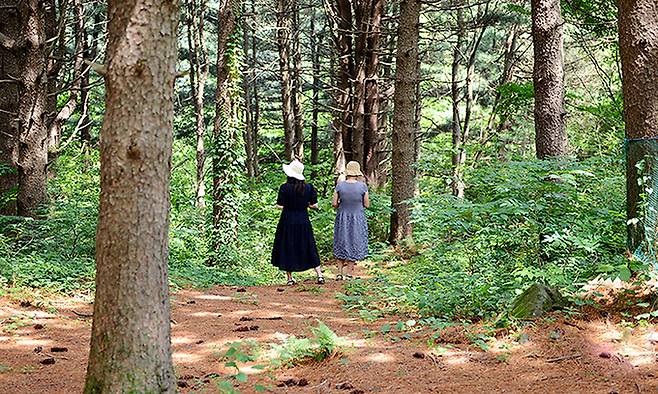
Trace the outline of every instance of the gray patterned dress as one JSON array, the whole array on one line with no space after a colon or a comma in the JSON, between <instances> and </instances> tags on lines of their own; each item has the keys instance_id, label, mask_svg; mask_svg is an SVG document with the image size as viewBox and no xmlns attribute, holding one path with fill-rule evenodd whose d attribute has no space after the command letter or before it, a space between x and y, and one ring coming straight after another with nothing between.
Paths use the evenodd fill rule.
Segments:
<instances>
[{"instance_id":1,"label":"gray patterned dress","mask_svg":"<svg viewBox=\"0 0 658 394\"><path fill-rule=\"evenodd\" d=\"M363 203L364 196L368 191L367 185L362 182L339 182L336 187L339 198L339 205L335 221L334 232L334 241L333 248L335 257L340 260L355 261L363 260L368 254L368 227L365 215Z\"/></svg>"}]
</instances>

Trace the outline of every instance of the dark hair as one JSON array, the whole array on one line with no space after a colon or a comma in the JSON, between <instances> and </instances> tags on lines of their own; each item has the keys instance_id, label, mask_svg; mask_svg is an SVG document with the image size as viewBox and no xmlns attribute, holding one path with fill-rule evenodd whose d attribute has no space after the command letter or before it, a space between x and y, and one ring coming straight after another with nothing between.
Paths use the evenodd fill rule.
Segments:
<instances>
[{"instance_id":1,"label":"dark hair","mask_svg":"<svg viewBox=\"0 0 658 394\"><path fill-rule=\"evenodd\" d=\"M304 194L305 188L305 181L303 180L299 180L295 178L291 177L287 177L287 183L292 184L296 193L302 195Z\"/></svg>"}]
</instances>

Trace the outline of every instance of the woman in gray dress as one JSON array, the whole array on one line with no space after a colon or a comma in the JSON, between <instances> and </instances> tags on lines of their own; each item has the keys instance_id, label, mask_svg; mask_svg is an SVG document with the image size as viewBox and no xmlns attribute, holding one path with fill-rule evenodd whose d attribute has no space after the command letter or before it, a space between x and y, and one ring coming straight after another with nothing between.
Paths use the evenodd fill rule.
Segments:
<instances>
[{"instance_id":1,"label":"woman in gray dress","mask_svg":"<svg viewBox=\"0 0 658 394\"><path fill-rule=\"evenodd\" d=\"M345 173L346 179L337 183L333 197L332 206L337 209L334 230L334 239L333 248L338 267L337 280L342 280L344 274L347 279L352 279L355 262L362 260L368 255L368 228L364 208L368 208L370 204L367 185L358 179L363 176L358 162L352 161L347 163Z\"/></svg>"}]
</instances>

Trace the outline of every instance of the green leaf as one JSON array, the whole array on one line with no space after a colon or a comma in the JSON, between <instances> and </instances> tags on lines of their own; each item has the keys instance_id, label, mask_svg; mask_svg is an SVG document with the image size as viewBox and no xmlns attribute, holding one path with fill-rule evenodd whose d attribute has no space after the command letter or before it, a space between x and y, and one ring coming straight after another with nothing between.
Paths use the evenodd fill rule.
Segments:
<instances>
[{"instance_id":1,"label":"green leaf","mask_svg":"<svg viewBox=\"0 0 658 394\"><path fill-rule=\"evenodd\" d=\"M241 372L236 375L235 374L235 379L242 383L243 383L247 382L248 378L248 376L244 373Z\"/></svg>"},{"instance_id":2,"label":"green leaf","mask_svg":"<svg viewBox=\"0 0 658 394\"><path fill-rule=\"evenodd\" d=\"M624 281L626 281L630 280L631 276L631 272L629 268L624 266L625 267L621 267L618 273L619 278Z\"/></svg>"}]
</instances>

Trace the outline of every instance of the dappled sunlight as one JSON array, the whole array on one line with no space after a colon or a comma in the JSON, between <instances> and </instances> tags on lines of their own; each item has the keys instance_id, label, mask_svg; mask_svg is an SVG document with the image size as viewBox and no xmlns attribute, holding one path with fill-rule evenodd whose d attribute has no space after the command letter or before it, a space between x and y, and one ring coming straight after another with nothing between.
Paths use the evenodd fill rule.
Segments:
<instances>
[{"instance_id":1,"label":"dappled sunlight","mask_svg":"<svg viewBox=\"0 0 658 394\"><path fill-rule=\"evenodd\" d=\"M206 300L219 301L232 301L235 299L232 297L220 295L206 294L202 294L200 295L193 296L193 298L198 299Z\"/></svg>"},{"instance_id":2,"label":"dappled sunlight","mask_svg":"<svg viewBox=\"0 0 658 394\"><path fill-rule=\"evenodd\" d=\"M395 357L394 357L389 354L379 352L381 353L376 353L368 355L363 358L363 360L378 363L386 363L395 361Z\"/></svg>"},{"instance_id":3,"label":"dappled sunlight","mask_svg":"<svg viewBox=\"0 0 658 394\"><path fill-rule=\"evenodd\" d=\"M172 356L174 363L191 364L193 364L203 360L203 356L195 353L179 352L173 352Z\"/></svg>"}]
</instances>

